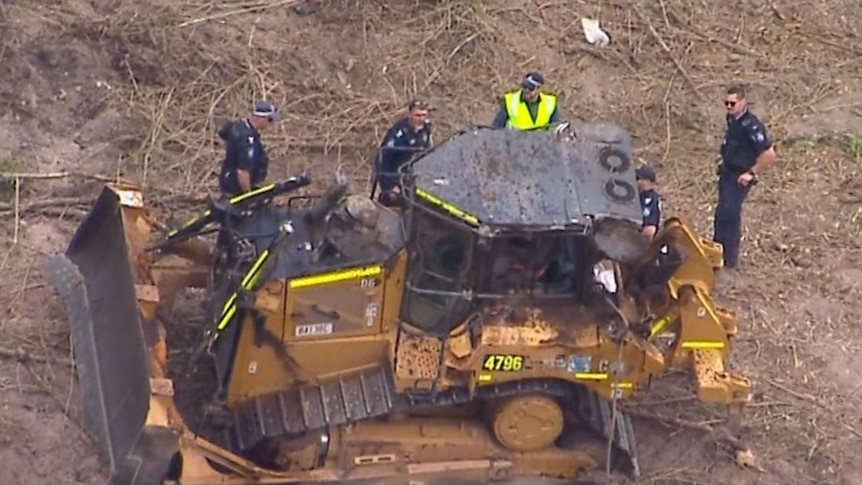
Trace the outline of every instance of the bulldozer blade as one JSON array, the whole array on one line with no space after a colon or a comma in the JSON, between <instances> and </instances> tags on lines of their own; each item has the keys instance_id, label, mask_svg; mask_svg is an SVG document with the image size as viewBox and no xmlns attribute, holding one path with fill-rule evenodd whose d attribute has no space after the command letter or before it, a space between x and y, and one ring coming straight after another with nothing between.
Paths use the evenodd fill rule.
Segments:
<instances>
[{"instance_id":1,"label":"bulldozer blade","mask_svg":"<svg viewBox=\"0 0 862 485\"><path fill-rule=\"evenodd\" d=\"M65 253L50 258L45 265L45 275L64 302L72 332L76 369L83 400L83 409L86 427L97 440L99 455L105 465L110 467L113 485L147 485L160 484L171 466L178 449L178 438L170 428L145 425L150 405L150 366L147 334L138 309L134 276L125 235L123 216L118 193L107 187L98 198L90 213L78 229Z\"/></svg>"}]
</instances>

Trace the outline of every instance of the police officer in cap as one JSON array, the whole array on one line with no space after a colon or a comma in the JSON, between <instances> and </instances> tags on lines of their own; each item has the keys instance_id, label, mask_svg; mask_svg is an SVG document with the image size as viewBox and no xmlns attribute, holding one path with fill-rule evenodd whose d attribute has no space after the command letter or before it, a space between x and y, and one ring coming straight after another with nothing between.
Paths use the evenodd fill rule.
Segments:
<instances>
[{"instance_id":1,"label":"police officer in cap","mask_svg":"<svg viewBox=\"0 0 862 485\"><path fill-rule=\"evenodd\" d=\"M772 142L762 122L749 110L744 87L735 84L726 91L725 105L727 112L726 121L727 127L721 150L721 163L718 168L718 200L714 217L714 241L723 245L724 268L734 269L738 266L740 251L743 204L751 188L757 183L759 174L773 163L776 157Z\"/></svg>"},{"instance_id":2,"label":"police officer in cap","mask_svg":"<svg viewBox=\"0 0 862 485\"><path fill-rule=\"evenodd\" d=\"M251 116L243 119L227 123L220 128L217 135L226 144L226 153L222 164L219 180L220 189L223 195L229 198L259 187L266 177L269 163L265 148L260 140L260 132L282 119L274 103L262 99L255 104Z\"/></svg>"},{"instance_id":3,"label":"police officer in cap","mask_svg":"<svg viewBox=\"0 0 862 485\"><path fill-rule=\"evenodd\" d=\"M414 155L431 147L432 143L432 123L430 117L430 104L422 99L414 99L407 105L407 114L396 121L385 134L380 146L379 157L376 163L376 182L381 190L377 201L386 206L397 206L401 204L402 194L399 177L399 171L402 166L410 161Z\"/></svg>"},{"instance_id":4,"label":"police officer in cap","mask_svg":"<svg viewBox=\"0 0 862 485\"><path fill-rule=\"evenodd\" d=\"M546 128L550 125L563 122L558 104L557 96L540 91L545 82L542 74L535 72L529 72L525 76L520 89L507 92L503 98L498 112L492 123L492 127L496 129L509 128L519 130L526 130Z\"/></svg>"},{"instance_id":5,"label":"police officer in cap","mask_svg":"<svg viewBox=\"0 0 862 485\"><path fill-rule=\"evenodd\" d=\"M661 196L656 189L656 174L654 169L648 165L642 165L636 169L636 176L643 220L641 232L650 239L654 237L660 227L662 206L661 201Z\"/></svg>"}]
</instances>

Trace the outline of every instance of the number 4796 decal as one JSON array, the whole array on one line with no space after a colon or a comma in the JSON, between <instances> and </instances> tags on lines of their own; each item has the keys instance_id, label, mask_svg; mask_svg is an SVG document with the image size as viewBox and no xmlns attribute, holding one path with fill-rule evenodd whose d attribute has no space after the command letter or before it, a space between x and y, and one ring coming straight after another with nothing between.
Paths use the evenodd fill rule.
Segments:
<instances>
[{"instance_id":1,"label":"number 4796 decal","mask_svg":"<svg viewBox=\"0 0 862 485\"><path fill-rule=\"evenodd\" d=\"M519 355L501 354L491 354L485 357L482 370L494 372L516 372L524 370L524 357Z\"/></svg>"}]
</instances>

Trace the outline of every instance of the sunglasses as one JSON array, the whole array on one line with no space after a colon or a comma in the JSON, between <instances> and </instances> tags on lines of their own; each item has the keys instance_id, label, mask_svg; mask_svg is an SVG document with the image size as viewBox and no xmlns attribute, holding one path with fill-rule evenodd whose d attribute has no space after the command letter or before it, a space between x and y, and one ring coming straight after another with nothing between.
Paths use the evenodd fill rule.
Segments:
<instances>
[{"instance_id":1,"label":"sunglasses","mask_svg":"<svg viewBox=\"0 0 862 485\"><path fill-rule=\"evenodd\" d=\"M731 108L735 106L736 106L737 102L735 101L725 101L724 103L726 107Z\"/></svg>"},{"instance_id":2,"label":"sunglasses","mask_svg":"<svg viewBox=\"0 0 862 485\"><path fill-rule=\"evenodd\" d=\"M532 92L537 90L541 88L540 87L528 84L525 84L521 86L524 91Z\"/></svg>"}]
</instances>

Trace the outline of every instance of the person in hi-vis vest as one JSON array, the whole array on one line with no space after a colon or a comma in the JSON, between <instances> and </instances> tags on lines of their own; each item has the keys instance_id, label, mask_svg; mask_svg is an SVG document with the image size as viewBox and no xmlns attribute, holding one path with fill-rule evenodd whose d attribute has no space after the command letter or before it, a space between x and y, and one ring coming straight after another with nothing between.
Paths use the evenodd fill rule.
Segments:
<instances>
[{"instance_id":1,"label":"person in hi-vis vest","mask_svg":"<svg viewBox=\"0 0 862 485\"><path fill-rule=\"evenodd\" d=\"M520 89L506 93L501 103L500 109L492 123L494 129L507 128L521 130L542 129L554 124L558 124L563 122L558 105L558 100L556 96L541 91L544 81L543 76L537 72L530 72L525 76Z\"/></svg>"}]
</instances>

